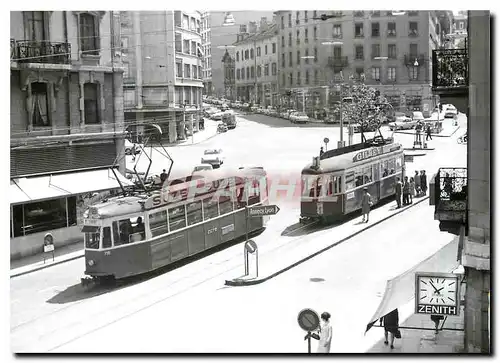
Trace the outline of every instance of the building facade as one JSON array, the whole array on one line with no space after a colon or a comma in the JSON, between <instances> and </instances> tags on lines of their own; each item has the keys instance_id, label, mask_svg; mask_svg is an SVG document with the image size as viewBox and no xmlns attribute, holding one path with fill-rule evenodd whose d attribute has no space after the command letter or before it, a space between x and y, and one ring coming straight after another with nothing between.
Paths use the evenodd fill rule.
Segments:
<instances>
[{"instance_id":1,"label":"building facade","mask_svg":"<svg viewBox=\"0 0 500 363\"><path fill-rule=\"evenodd\" d=\"M161 126L164 140L171 143L186 138L186 132L192 132L198 129L198 120L196 116L201 106L203 83L203 62L201 44L201 13L196 11L191 13L179 11L135 11L121 13L121 36L123 63L125 68L124 85L125 120L140 138L143 132L142 123L154 123Z\"/></svg>"},{"instance_id":2,"label":"building facade","mask_svg":"<svg viewBox=\"0 0 500 363\"><path fill-rule=\"evenodd\" d=\"M245 102L251 102L265 107L275 105L278 88L278 59L277 28L276 24L268 23L266 18L262 18L258 29L256 23L250 24L248 33L243 25L236 41L235 45L235 69L236 96L238 100Z\"/></svg>"},{"instance_id":3,"label":"building facade","mask_svg":"<svg viewBox=\"0 0 500 363\"><path fill-rule=\"evenodd\" d=\"M211 18L209 12L203 12L201 16L201 37L202 41L203 61L203 68L202 72L203 84L204 86L203 91L204 95L209 96L213 96L214 88L212 82L212 52L211 37L212 39L211 30L211 26L210 22Z\"/></svg>"},{"instance_id":4,"label":"building facade","mask_svg":"<svg viewBox=\"0 0 500 363\"><path fill-rule=\"evenodd\" d=\"M56 247L82 240L80 227L84 210L98 191L106 193L119 189L119 180L126 185L127 181L122 175L125 171L124 148L123 84L122 80L123 70L120 57L113 50L119 42L119 14L102 11L93 12L73 11L12 11L10 15L11 58L10 65L10 93L11 105L10 128L10 174L11 260L43 251L43 240L46 233L52 233Z\"/></svg>"},{"instance_id":5,"label":"building facade","mask_svg":"<svg viewBox=\"0 0 500 363\"><path fill-rule=\"evenodd\" d=\"M230 100L235 100L236 95L235 78L235 58L231 55L227 49L222 60L224 79L224 98Z\"/></svg>"},{"instance_id":6,"label":"building facade","mask_svg":"<svg viewBox=\"0 0 500 363\"><path fill-rule=\"evenodd\" d=\"M305 88L310 107L329 107L332 100L330 87L337 84L361 80L365 83L378 89L384 94L396 110L403 111L419 110L429 114L436 102L432 95L431 86L432 50L440 46L440 24L436 13L431 11L408 11L401 15L393 15L391 11L349 11L345 12L313 11L277 11L280 66L279 79L282 96L286 91ZM337 17L324 21L312 19L322 14L335 15Z\"/></svg>"}]
</instances>

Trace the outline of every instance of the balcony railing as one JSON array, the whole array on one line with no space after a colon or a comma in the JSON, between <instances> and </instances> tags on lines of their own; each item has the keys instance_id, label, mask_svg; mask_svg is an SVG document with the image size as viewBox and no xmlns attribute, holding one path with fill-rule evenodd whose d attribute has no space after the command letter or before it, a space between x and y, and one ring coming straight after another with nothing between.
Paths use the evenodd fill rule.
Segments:
<instances>
[{"instance_id":1,"label":"balcony railing","mask_svg":"<svg viewBox=\"0 0 500 363\"><path fill-rule=\"evenodd\" d=\"M70 64L71 44L69 43L40 41L17 41L16 44L18 61L28 63L40 63L63 64Z\"/></svg>"},{"instance_id":2,"label":"balcony railing","mask_svg":"<svg viewBox=\"0 0 500 363\"><path fill-rule=\"evenodd\" d=\"M468 56L467 49L442 49L440 50L433 50L432 59L432 81L433 89L451 89L449 88L463 89L468 87Z\"/></svg>"},{"instance_id":3,"label":"balcony railing","mask_svg":"<svg viewBox=\"0 0 500 363\"><path fill-rule=\"evenodd\" d=\"M346 56L334 56L332 57L328 57L328 66L334 68L343 68L348 66L348 57Z\"/></svg>"},{"instance_id":4,"label":"balcony railing","mask_svg":"<svg viewBox=\"0 0 500 363\"><path fill-rule=\"evenodd\" d=\"M441 221L449 221L464 222L467 217L467 199L468 195L467 188L467 168L439 168L434 180L435 218Z\"/></svg>"}]
</instances>

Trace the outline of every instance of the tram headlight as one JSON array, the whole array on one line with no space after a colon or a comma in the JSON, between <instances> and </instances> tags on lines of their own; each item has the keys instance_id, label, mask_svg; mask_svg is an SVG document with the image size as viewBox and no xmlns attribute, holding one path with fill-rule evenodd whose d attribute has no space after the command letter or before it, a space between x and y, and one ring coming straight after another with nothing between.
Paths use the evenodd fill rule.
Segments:
<instances>
[{"instance_id":1,"label":"tram headlight","mask_svg":"<svg viewBox=\"0 0 500 363\"><path fill-rule=\"evenodd\" d=\"M88 262L89 267L90 266L93 266L95 264L94 260L90 259Z\"/></svg>"}]
</instances>

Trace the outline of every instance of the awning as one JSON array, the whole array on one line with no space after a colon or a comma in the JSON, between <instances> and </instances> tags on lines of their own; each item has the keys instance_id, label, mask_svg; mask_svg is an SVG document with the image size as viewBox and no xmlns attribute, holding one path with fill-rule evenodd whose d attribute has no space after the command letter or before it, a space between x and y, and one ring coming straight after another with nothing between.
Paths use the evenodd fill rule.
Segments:
<instances>
[{"instance_id":1,"label":"awning","mask_svg":"<svg viewBox=\"0 0 500 363\"><path fill-rule=\"evenodd\" d=\"M409 270L393 279L387 281L386 288L383 298L378 308L368 324L365 333L371 328L376 321L390 312L410 302L415 296L415 272L438 272L449 273L453 271L459 264L457 257L458 241L458 237L442 248L437 252Z\"/></svg>"},{"instance_id":2,"label":"awning","mask_svg":"<svg viewBox=\"0 0 500 363\"><path fill-rule=\"evenodd\" d=\"M30 202L40 200L56 198L90 192L95 192L119 188L119 184L110 168L97 170L58 174L46 176L23 178L12 179L10 185L9 194L10 204L16 204ZM117 170L115 170L116 174L124 186L132 185L132 182L127 179Z\"/></svg>"}]
</instances>

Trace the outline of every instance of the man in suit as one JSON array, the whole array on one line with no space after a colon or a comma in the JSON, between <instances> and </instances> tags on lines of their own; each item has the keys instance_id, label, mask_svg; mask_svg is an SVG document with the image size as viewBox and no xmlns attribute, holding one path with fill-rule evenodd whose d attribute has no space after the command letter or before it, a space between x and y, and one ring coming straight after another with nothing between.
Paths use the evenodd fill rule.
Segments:
<instances>
[{"instance_id":1,"label":"man in suit","mask_svg":"<svg viewBox=\"0 0 500 363\"><path fill-rule=\"evenodd\" d=\"M402 187L402 182L401 184L400 178L397 178L395 187L396 191L395 197L396 199L397 204L397 208L400 208L401 206Z\"/></svg>"}]
</instances>

